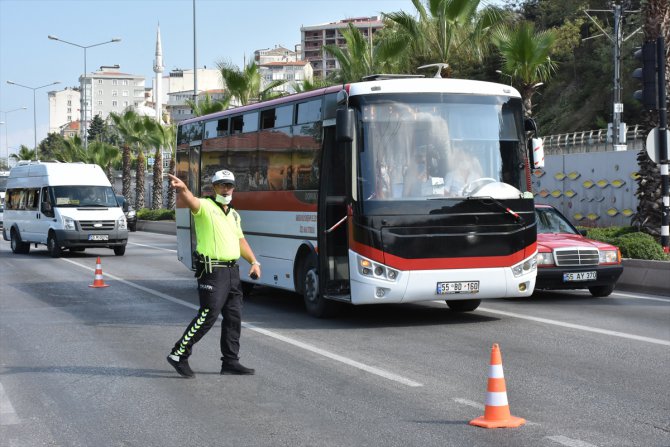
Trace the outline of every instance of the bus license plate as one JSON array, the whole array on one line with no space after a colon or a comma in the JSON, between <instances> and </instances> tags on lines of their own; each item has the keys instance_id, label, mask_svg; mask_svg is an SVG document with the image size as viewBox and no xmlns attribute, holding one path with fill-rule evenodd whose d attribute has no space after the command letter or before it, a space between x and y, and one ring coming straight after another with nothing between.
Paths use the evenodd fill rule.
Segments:
<instances>
[{"instance_id":1,"label":"bus license plate","mask_svg":"<svg viewBox=\"0 0 670 447\"><path fill-rule=\"evenodd\" d=\"M583 281L594 280L597 278L597 271L589 271L587 272L571 272L563 274L563 282Z\"/></svg>"},{"instance_id":2,"label":"bus license plate","mask_svg":"<svg viewBox=\"0 0 670 447\"><path fill-rule=\"evenodd\" d=\"M479 293L479 281L458 281L454 282L437 282L437 295L452 294L462 294Z\"/></svg>"},{"instance_id":3,"label":"bus license plate","mask_svg":"<svg viewBox=\"0 0 670 447\"><path fill-rule=\"evenodd\" d=\"M109 236L105 234L92 234L94 235L89 235L88 240L91 241L105 241L109 240Z\"/></svg>"}]
</instances>

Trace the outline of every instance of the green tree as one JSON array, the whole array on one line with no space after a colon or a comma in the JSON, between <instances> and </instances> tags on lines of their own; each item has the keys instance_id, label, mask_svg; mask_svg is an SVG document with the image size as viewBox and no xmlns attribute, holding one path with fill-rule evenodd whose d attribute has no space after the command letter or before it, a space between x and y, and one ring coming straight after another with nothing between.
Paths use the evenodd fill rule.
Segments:
<instances>
[{"instance_id":1,"label":"green tree","mask_svg":"<svg viewBox=\"0 0 670 447\"><path fill-rule=\"evenodd\" d=\"M487 6L478 11L480 0L426 0L426 8L420 0L411 0L418 17L403 11L381 14L390 28L382 34L381 53L388 57L396 56L404 61L403 68L412 72L419 66L436 63L450 63L450 69L442 75L449 75L457 63L480 62L492 49L492 32L504 22L506 15L499 7Z\"/></svg>"},{"instance_id":2,"label":"green tree","mask_svg":"<svg viewBox=\"0 0 670 447\"><path fill-rule=\"evenodd\" d=\"M305 92L322 88L324 88L335 84L328 80L321 78L315 78L311 80L307 79L302 82L296 82L292 83L292 87L296 93Z\"/></svg>"},{"instance_id":3,"label":"green tree","mask_svg":"<svg viewBox=\"0 0 670 447\"><path fill-rule=\"evenodd\" d=\"M339 82L356 82L362 80L363 77L378 73L394 71L394 59L387 57L386 54L381 55L381 50L379 45L374 45L362 34L363 33L350 22L348 28L341 31L345 40L346 46L342 48L337 45L326 45L323 47L324 51L331 55L338 61L340 68L335 74L332 80Z\"/></svg>"},{"instance_id":4,"label":"green tree","mask_svg":"<svg viewBox=\"0 0 670 447\"><path fill-rule=\"evenodd\" d=\"M131 192L131 161L133 148L141 155L142 152L139 147L144 131L141 119L133 110L129 110L120 115L111 112L110 116L115 125L115 129L121 141L122 149L122 193L129 201ZM144 179L143 168L141 178Z\"/></svg>"},{"instance_id":5,"label":"green tree","mask_svg":"<svg viewBox=\"0 0 670 447\"><path fill-rule=\"evenodd\" d=\"M287 81L283 80L272 81L262 88L261 76L258 65L252 61L242 70L233 64L228 62L219 62L218 65L228 96L230 100L236 99L241 105L245 105L255 101L271 99L272 98L282 96L281 92L272 91L277 87L282 85Z\"/></svg>"},{"instance_id":6,"label":"green tree","mask_svg":"<svg viewBox=\"0 0 670 447\"><path fill-rule=\"evenodd\" d=\"M532 97L540 84L548 81L556 70L556 63L551 60L550 55L555 38L554 32L550 30L536 32L534 23L525 21L520 24L514 26L497 28L496 35L497 44L503 61L503 72L510 74L515 84L519 88L524 105L526 117L532 116Z\"/></svg>"},{"instance_id":7,"label":"green tree","mask_svg":"<svg viewBox=\"0 0 670 447\"><path fill-rule=\"evenodd\" d=\"M113 172L113 164L120 159L121 153L118 147L103 141L97 141L97 140L90 143L86 152L86 162L99 165L105 172L111 184L114 185Z\"/></svg>"},{"instance_id":8,"label":"green tree","mask_svg":"<svg viewBox=\"0 0 670 447\"><path fill-rule=\"evenodd\" d=\"M64 146L64 137L58 133L53 132L48 134L46 138L41 141L38 145L40 151L38 151L40 159L45 160L52 160L56 159L56 154L62 150Z\"/></svg>"},{"instance_id":9,"label":"green tree","mask_svg":"<svg viewBox=\"0 0 670 447\"><path fill-rule=\"evenodd\" d=\"M229 107L231 97L227 96L221 100L212 100L211 96L207 92L203 100L199 100L197 104L193 100L187 99L186 102L189 107L191 107L193 116L201 116L225 110Z\"/></svg>"},{"instance_id":10,"label":"green tree","mask_svg":"<svg viewBox=\"0 0 670 447\"><path fill-rule=\"evenodd\" d=\"M35 150L29 149L26 145L20 145L18 153L12 153L9 157L16 161L25 160L34 160L36 155Z\"/></svg>"},{"instance_id":11,"label":"green tree","mask_svg":"<svg viewBox=\"0 0 670 447\"><path fill-rule=\"evenodd\" d=\"M159 209L163 207L163 159L162 155L164 150L168 150L170 153L174 153L175 145L176 131L174 126L164 126L150 118L144 117L144 124L146 131L146 138L147 144L155 149L154 153L153 176L153 188L151 209Z\"/></svg>"},{"instance_id":12,"label":"green tree","mask_svg":"<svg viewBox=\"0 0 670 447\"><path fill-rule=\"evenodd\" d=\"M99 115L95 115L91 121L88 131L87 136L88 142L97 141L106 141L107 128L106 124L103 119Z\"/></svg>"},{"instance_id":13,"label":"green tree","mask_svg":"<svg viewBox=\"0 0 670 447\"><path fill-rule=\"evenodd\" d=\"M86 158L86 153L83 147L82 140L79 135L73 135L75 136L63 140L63 147L61 150L54 154L56 160L62 162L84 162Z\"/></svg>"}]
</instances>

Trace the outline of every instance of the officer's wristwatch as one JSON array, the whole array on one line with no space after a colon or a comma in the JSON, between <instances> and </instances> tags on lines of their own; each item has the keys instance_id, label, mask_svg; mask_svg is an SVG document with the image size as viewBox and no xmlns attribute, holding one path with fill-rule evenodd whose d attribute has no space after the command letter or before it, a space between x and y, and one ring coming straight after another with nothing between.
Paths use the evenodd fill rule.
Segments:
<instances>
[{"instance_id":1,"label":"officer's wristwatch","mask_svg":"<svg viewBox=\"0 0 670 447\"><path fill-rule=\"evenodd\" d=\"M257 261L255 261L251 263L252 267L254 265L258 265L260 268L261 264Z\"/></svg>"}]
</instances>

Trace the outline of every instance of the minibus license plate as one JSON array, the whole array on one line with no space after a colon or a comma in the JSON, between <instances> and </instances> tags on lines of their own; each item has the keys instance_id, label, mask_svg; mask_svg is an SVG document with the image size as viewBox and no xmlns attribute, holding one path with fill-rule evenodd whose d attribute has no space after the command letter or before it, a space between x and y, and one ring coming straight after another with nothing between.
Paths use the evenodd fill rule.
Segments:
<instances>
[{"instance_id":1,"label":"minibus license plate","mask_svg":"<svg viewBox=\"0 0 670 447\"><path fill-rule=\"evenodd\" d=\"M563 274L563 281L565 282L582 281L593 280L597 279L597 271L588 271L586 272L572 272Z\"/></svg>"},{"instance_id":2,"label":"minibus license plate","mask_svg":"<svg viewBox=\"0 0 670 447\"><path fill-rule=\"evenodd\" d=\"M452 294L458 294L479 293L479 281L458 281L454 282L437 282L437 295Z\"/></svg>"},{"instance_id":3,"label":"minibus license plate","mask_svg":"<svg viewBox=\"0 0 670 447\"><path fill-rule=\"evenodd\" d=\"M93 241L105 241L109 240L109 236L105 234L91 234L93 235L89 235L88 240Z\"/></svg>"}]
</instances>

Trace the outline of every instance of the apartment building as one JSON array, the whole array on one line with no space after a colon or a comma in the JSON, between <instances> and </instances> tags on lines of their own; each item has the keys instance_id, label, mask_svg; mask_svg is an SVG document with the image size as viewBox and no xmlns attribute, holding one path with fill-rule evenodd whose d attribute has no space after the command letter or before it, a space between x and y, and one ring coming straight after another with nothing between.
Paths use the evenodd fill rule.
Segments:
<instances>
[{"instance_id":1,"label":"apartment building","mask_svg":"<svg viewBox=\"0 0 670 447\"><path fill-rule=\"evenodd\" d=\"M176 123L194 117L191 107L185 101L193 99L193 89L174 92L168 94L169 99L167 101L165 109L169 111L170 121L172 123ZM219 88L203 91L199 89L198 100L201 101L205 99L208 94L211 100L214 101L223 99L225 95L225 90Z\"/></svg>"},{"instance_id":2,"label":"apartment building","mask_svg":"<svg viewBox=\"0 0 670 447\"><path fill-rule=\"evenodd\" d=\"M346 43L340 31L346 29L350 23L360 30L365 37L371 42L375 32L379 30L383 27L383 23L379 17L374 16L372 17L352 18L325 24L301 27L301 45L303 53L303 59L311 63L313 70L313 76L317 78L325 78L339 67L335 59L324 51L322 47L325 45L337 45L341 47L345 47Z\"/></svg>"},{"instance_id":3,"label":"apartment building","mask_svg":"<svg viewBox=\"0 0 670 447\"><path fill-rule=\"evenodd\" d=\"M302 55L300 50L301 46L296 44L296 50L291 50L276 44L274 48L268 49L256 50L254 53L254 60L257 65L261 65L273 62L296 62L302 59Z\"/></svg>"},{"instance_id":4,"label":"apartment building","mask_svg":"<svg viewBox=\"0 0 670 447\"><path fill-rule=\"evenodd\" d=\"M313 77L313 70L310 61L280 61L266 63L259 65L259 72L264 86L273 81L282 80L286 82L273 90L291 94L296 92L296 85L301 85L306 80L312 81Z\"/></svg>"},{"instance_id":5,"label":"apartment building","mask_svg":"<svg viewBox=\"0 0 670 447\"><path fill-rule=\"evenodd\" d=\"M138 107L143 106L145 102L145 77L121 72L118 64L113 66L101 66L99 70L79 77L80 83L85 89L84 96L86 103L86 114L82 117L83 125L88 126L93 116L99 115L105 120L113 112L119 114L124 112L129 106Z\"/></svg>"},{"instance_id":6,"label":"apartment building","mask_svg":"<svg viewBox=\"0 0 670 447\"><path fill-rule=\"evenodd\" d=\"M52 91L48 92L49 111L49 133L59 133L65 124L75 121L79 121L80 117L81 97L79 88L67 87L65 89L57 91Z\"/></svg>"}]
</instances>

